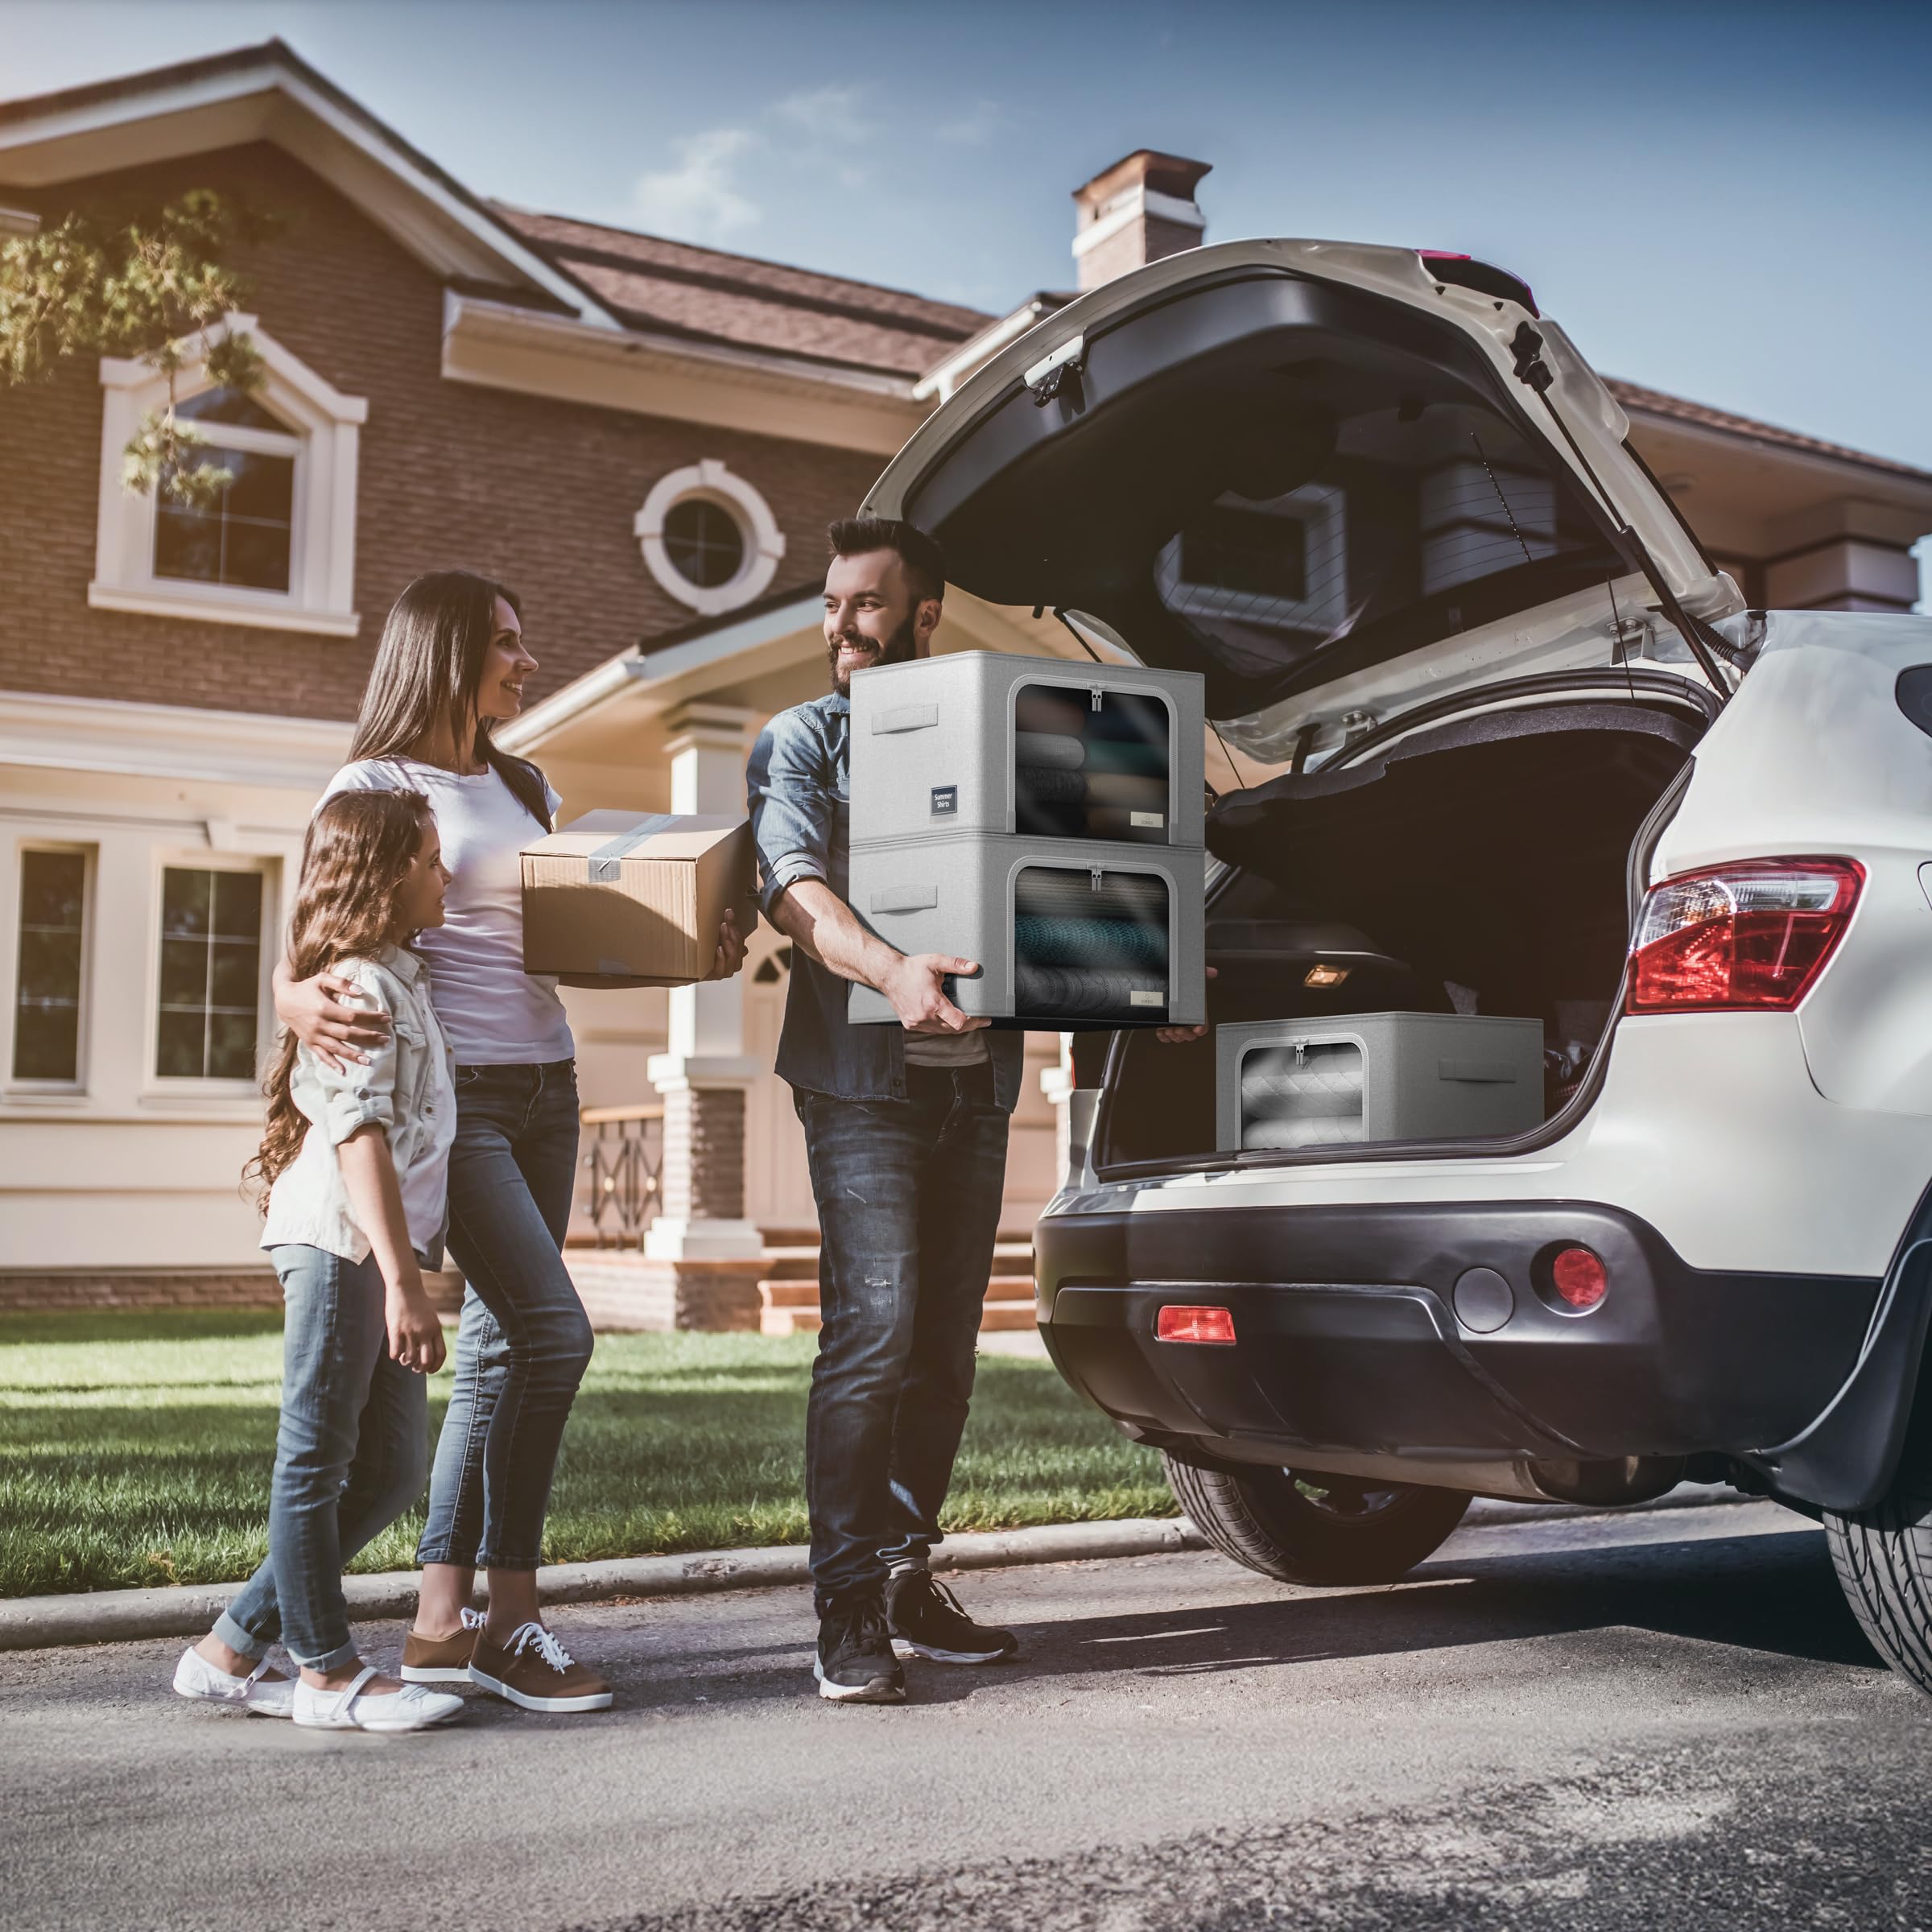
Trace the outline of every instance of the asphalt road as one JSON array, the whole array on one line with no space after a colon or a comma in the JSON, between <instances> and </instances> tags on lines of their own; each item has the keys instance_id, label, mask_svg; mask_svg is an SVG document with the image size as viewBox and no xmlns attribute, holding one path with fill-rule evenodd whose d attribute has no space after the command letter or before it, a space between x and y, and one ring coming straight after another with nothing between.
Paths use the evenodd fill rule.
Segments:
<instances>
[{"instance_id":1,"label":"asphalt road","mask_svg":"<svg viewBox=\"0 0 1932 1932\"><path fill-rule=\"evenodd\" d=\"M994 1670L914 1666L916 1703L899 1709L832 1708L809 1695L807 1602L794 1589L560 1611L557 1627L622 1685L618 1707L591 1717L537 1719L488 1703L453 1730L402 1740L316 1733L182 1703L167 1692L172 1642L0 1655L0 1920L13 1932L215 1927L722 1932L890 1926L895 1932L1245 1932L1246 1928L1712 1928L1932 1926L1932 1704L1876 1666L1840 1603L1818 1532L1770 1505L1756 1505L1473 1530L1399 1587L1367 1591L1290 1591L1203 1554L1012 1570L964 1579L969 1606L1020 1628L1023 1661ZM373 1653L387 1654L398 1632L372 1625Z\"/></svg>"}]
</instances>

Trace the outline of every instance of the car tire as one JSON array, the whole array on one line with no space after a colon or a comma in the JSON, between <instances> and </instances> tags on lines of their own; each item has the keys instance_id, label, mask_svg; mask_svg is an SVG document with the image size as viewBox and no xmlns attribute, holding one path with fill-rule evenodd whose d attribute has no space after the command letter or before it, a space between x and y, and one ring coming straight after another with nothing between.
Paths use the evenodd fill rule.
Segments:
<instances>
[{"instance_id":1,"label":"car tire","mask_svg":"<svg viewBox=\"0 0 1932 1932\"><path fill-rule=\"evenodd\" d=\"M1932 1695L1932 1470L1922 1456L1915 1456L1901 1471L1887 1495L1869 1510L1852 1513L1823 1513L1830 1550L1840 1586L1868 1641L1885 1662L1922 1690Z\"/></svg>"},{"instance_id":2,"label":"car tire","mask_svg":"<svg viewBox=\"0 0 1932 1932\"><path fill-rule=\"evenodd\" d=\"M1239 1563L1282 1582L1313 1585L1369 1584L1395 1581L1431 1554L1458 1525L1471 1499L1464 1492L1410 1485L1375 1485L1282 1468L1215 1467L1190 1462L1164 1451L1167 1480L1181 1507L1213 1548Z\"/></svg>"}]
</instances>

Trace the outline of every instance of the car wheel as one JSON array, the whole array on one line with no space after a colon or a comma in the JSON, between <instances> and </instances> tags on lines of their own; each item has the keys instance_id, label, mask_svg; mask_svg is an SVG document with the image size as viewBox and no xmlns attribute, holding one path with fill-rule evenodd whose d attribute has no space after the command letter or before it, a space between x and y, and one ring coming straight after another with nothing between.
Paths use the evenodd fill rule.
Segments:
<instances>
[{"instance_id":1,"label":"car wheel","mask_svg":"<svg viewBox=\"0 0 1932 1932\"><path fill-rule=\"evenodd\" d=\"M1916 1456L1880 1501L1868 1510L1847 1514L1823 1513L1831 1555L1840 1586L1869 1642L1888 1664L1922 1690L1932 1695L1932 1469Z\"/></svg>"},{"instance_id":2,"label":"car wheel","mask_svg":"<svg viewBox=\"0 0 1932 1932\"><path fill-rule=\"evenodd\" d=\"M1471 1499L1463 1492L1409 1485L1383 1484L1286 1468L1205 1467L1164 1454L1167 1480L1182 1508L1213 1547L1231 1559L1283 1582L1319 1585L1367 1584L1393 1581L1430 1555L1457 1526Z\"/></svg>"}]
</instances>

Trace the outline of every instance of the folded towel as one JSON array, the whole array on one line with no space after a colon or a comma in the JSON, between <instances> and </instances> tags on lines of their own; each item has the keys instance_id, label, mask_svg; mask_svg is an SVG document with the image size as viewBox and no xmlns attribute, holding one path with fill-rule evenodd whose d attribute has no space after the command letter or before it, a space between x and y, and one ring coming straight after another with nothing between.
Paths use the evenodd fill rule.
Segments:
<instances>
[{"instance_id":1,"label":"folded towel","mask_svg":"<svg viewBox=\"0 0 1932 1932\"><path fill-rule=\"evenodd\" d=\"M1165 976L1139 972L1046 967L1020 961L1015 966L1015 1017L1159 1019L1164 1013L1166 999ZM1133 997L1137 992L1143 996L1143 1003L1137 1004Z\"/></svg>"},{"instance_id":2,"label":"folded towel","mask_svg":"<svg viewBox=\"0 0 1932 1932\"><path fill-rule=\"evenodd\" d=\"M1015 956L1030 964L1104 968L1144 966L1165 972L1168 955L1167 935L1163 926L1120 919L1055 917L1023 914L1015 918L1014 938Z\"/></svg>"},{"instance_id":3,"label":"folded towel","mask_svg":"<svg viewBox=\"0 0 1932 1932\"><path fill-rule=\"evenodd\" d=\"M1087 779L1080 770L1042 766L1021 765L1016 771L1016 796L1020 804L1079 804L1087 797Z\"/></svg>"},{"instance_id":4,"label":"folded towel","mask_svg":"<svg viewBox=\"0 0 1932 1932\"><path fill-rule=\"evenodd\" d=\"M1316 1146L1361 1143L1364 1137L1364 1123L1359 1114L1350 1117L1255 1118L1244 1120L1241 1144L1246 1149L1286 1150Z\"/></svg>"},{"instance_id":5,"label":"folded towel","mask_svg":"<svg viewBox=\"0 0 1932 1932\"><path fill-rule=\"evenodd\" d=\"M1029 865L1019 873L1014 882L1014 911L1051 917L1132 919L1166 924L1169 910L1169 890L1166 879L1158 875L1113 871L1103 873L1097 890L1088 870Z\"/></svg>"},{"instance_id":6,"label":"folded towel","mask_svg":"<svg viewBox=\"0 0 1932 1932\"><path fill-rule=\"evenodd\" d=\"M1080 735L1092 707L1088 693L1067 688L1034 685L1020 687L1015 692L1015 729L1024 733Z\"/></svg>"},{"instance_id":7,"label":"folded towel","mask_svg":"<svg viewBox=\"0 0 1932 1932\"><path fill-rule=\"evenodd\" d=\"M1021 767L1046 767L1076 770L1084 763L1086 748L1077 736L1042 733L1022 730L1015 733L1015 763Z\"/></svg>"},{"instance_id":8,"label":"folded towel","mask_svg":"<svg viewBox=\"0 0 1932 1932\"><path fill-rule=\"evenodd\" d=\"M1170 789L1165 778L1102 773L1090 771L1070 774L1083 781L1086 800L1095 805L1117 806L1133 810L1166 813Z\"/></svg>"},{"instance_id":9,"label":"folded towel","mask_svg":"<svg viewBox=\"0 0 1932 1932\"><path fill-rule=\"evenodd\" d=\"M1097 739L1087 742L1085 767L1088 771L1145 775L1166 779L1168 770L1167 749L1164 737L1159 743L1125 742Z\"/></svg>"}]
</instances>

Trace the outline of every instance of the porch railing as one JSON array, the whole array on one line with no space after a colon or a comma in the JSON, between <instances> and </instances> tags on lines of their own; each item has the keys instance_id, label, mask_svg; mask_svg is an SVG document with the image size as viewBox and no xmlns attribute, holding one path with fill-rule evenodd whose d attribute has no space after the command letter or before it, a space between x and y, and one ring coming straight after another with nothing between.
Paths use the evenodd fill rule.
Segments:
<instances>
[{"instance_id":1,"label":"porch railing","mask_svg":"<svg viewBox=\"0 0 1932 1932\"><path fill-rule=\"evenodd\" d=\"M655 1104L584 1108L580 1113L587 1144L581 1158L588 1182L587 1210L597 1248L642 1248L645 1230L661 1210L663 1108Z\"/></svg>"}]
</instances>

